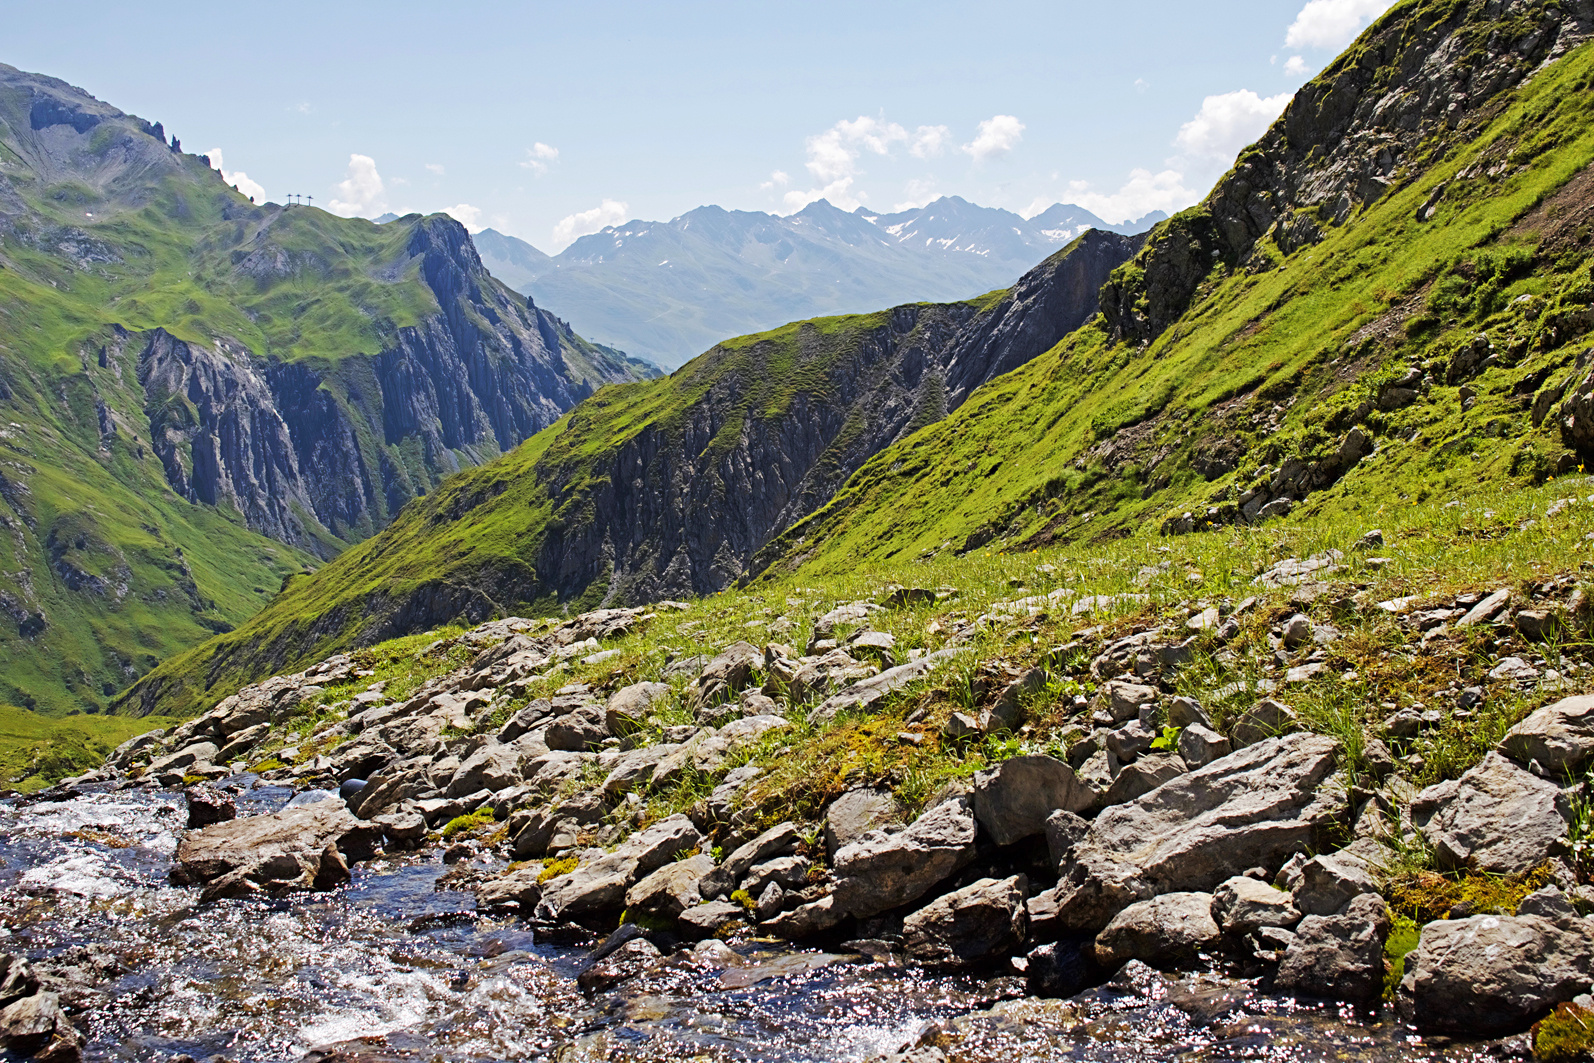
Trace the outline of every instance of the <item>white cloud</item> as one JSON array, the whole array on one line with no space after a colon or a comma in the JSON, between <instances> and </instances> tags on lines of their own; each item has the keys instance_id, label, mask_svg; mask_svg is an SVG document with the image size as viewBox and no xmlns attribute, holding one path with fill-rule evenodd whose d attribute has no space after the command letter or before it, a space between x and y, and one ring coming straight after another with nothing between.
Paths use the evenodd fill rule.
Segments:
<instances>
[{"instance_id":1,"label":"white cloud","mask_svg":"<svg viewBox=\"0 0 1594 1063\"><path fill-rule=\"evenodd\" d=\"M441 164L425 164L424 168L435 175L442 176L445 174L445 167Z\"/></svg>"},{"instance_id":2,"label":"white cloud","mask_svg":"<svg viewBox=\"0 0 1594 1063\"><path fill-rule=\"evenodd\" d=\"M797 211L822 197L843 210L852 210L861 205L861 197L852 193L852 186L860 171L858 161L864 151L884 156L889 155L892 144L909 141L910 135L903 126L864 116L852 121L843 120L823 133L808 137L805 142L808 159L806 167L818 186L805 191L791 190L782 197L789 210Z\"/></svg>"},{"instance_id":3,"label":"white cloud","mask_svg":"<svg viewBox=\"0 0 1594 1063\"><path fill-rule=\"evenodd\" d=\"M548 172L549 164L557 160L559 156L559 149L539 141L526 151L527 158L519 164L522 168L530 170L537 176L542 176Z\"/></svg>"},{"instance_id":4,"label":"white cloud","mask_svg":"<svg viewBox=\"0 0 1594 1063\"><path fill-rule=\"evenodd\" d=\"M1294 77L1304 76L1310 72L1310 68L1301 56L1290 56L1284 67L1284 73L1289 76Z\"/></svg>"},{"instance_id":5,"label":"white cloud","mask_svg":"<svg viewBox=\"0 0 1594 1063\"><path fill-rule=\"evenodd\" d=\"M1019 142L1026 126L1015 117L1010 115L996 115L980 122L975 140L961 149L979 162L1010 152Z\"/></svg>"},{"instance_id":6,"label":"white cloud","mask_svg":"<svg viewBox=\"0 0 1594 1063\"><path fill-rule=\"evenodd\" d=\"M348 216L375 216L385 211L384 185L373 158L358 154L351 154L345 180L335 185L337 196L331 200L329 208L332 212Z\"/></svg>"},{"instance_id":7,"label":"white cloud","mask_svg":"<svg viewBox=\"0 0 1594 1063\"><path fill-rule=\"evenodd\" d=\"M1150 88L1150 84L1145 78L1137 78L1134 83L1134 87L1138 93L1145 93Z\"/></svg>"},{"instance_id":8,"label":"white cloud","mask_svg":"<svg viewBox=\"0 0 1594 1063\"><path fill-rule=\"evenodd\" d=\"M1094 192L1088 183L1081 181L1070 182L1069 200L1109 222L1114 223L1136 219L1154 210L1160 210L1173 214L1200 200L1200 193L1185 186L1185 176L1172 168L1157 173L1137 168L1131 172L1127 181L1116 191L1105 193Z\"/></svg>"},{"instance_id":9,"label":"white cloud","mask_svg":"<svg viewBox=\"0 0 1594 1063\"><path fill-rule=\"evenodd\" d=\"M1263 99L1251 90L1239 90L1234 92L1206 97L1198 114L1182 126L1175 140L1176 146L1188 156L1200 159L1227 162L1236 157L1240 150L1257 139L1278 116L1292 98L1290 92Z\"/></svg>"},{"instance_id":10,"label":"white cloud","mask_svg":"<svg viewBox=\"0 0 1594 1063\"><path fill-rule=\"evenodd\" d=\"M468 204L461 203L453 206L443 208L443 212L462 223L469 232L474 233L480 232L483 227L480 223L482 214L481 209Z\"/></svg>"},{"instance_id":11,"label":"white cloud","mask_svg":"<svg viewBox=\"0 0 1594 1063\"><path fill-rule=\"evenodd\" d=\"M913 179L908 182L904 189L907 199L894 205L893 210L898 212L923 207L938 197L933 180Z\"/></svg>"},{"instance_id":12,"label":"white cloud","mask_svg":"<svg viewBox=\"0 0 1594 1063\"><path fill-rule=\"evenodd\" d=\"M759 184L759 188L763 191L772 191L779 187L783 187L790 182L790 176L783 171L777 170L770 175L770 179Z\"/></svg>"},{"instance_id":13,"label":"white cloud","mask_svg":"<svg viewBox=\"0 0 1594 1063\"><path fill-rule=\"evenodd\" d=\"M628 209L627 203L606 198L595 208L567 216L555 225L552 231L552 242L556 250L561 250L580 236L598 232L604 228L626 220Z\"/></svg>"},{"instance_id":14,"label":"white cloud","mask_svg":"<svg viewBox=\"0 0 1594 1063\"><path fill-rule=\"evenodd\" d=\"M1286 46L1297 49L1314 48L1338 50L1351 42L1366 24L1380 16L1392 6L1395 0L1308 0L1286 32Z\"/></svg>"},{"instance_id":15,"label":"white cloud","mask_svg":"<svg viewBox=\"0 0 1594 1063\"><path fill-rule=\"evenodd\" d=\"M232 185L242 194L253 198L256 203L262 203L266 201L265 191L259 183L253 180L243 171L228 171L224 169L222 149L213 147L207 153L212 166L220 172L227 184Z\"/></svg>"},{"instance_id":16,"label":"white cloud","mask_svg":"<svg viewBox=\"0 0 1594 1063\"><path fill-rule=\"evenodd\" d=\"M911 155L923 159L940 155L951 140L951 130L946 125L928 126L920 125L915 132L909 149Z\"/></svg>"}]
</instances>

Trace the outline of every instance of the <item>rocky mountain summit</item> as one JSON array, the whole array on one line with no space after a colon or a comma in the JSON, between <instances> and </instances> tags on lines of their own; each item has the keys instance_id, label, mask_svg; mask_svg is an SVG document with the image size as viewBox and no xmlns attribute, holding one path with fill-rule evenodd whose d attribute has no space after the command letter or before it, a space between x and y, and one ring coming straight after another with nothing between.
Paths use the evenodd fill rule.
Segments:
<instances>
[{"instance_id":1,"label":"rocky mountain summit","mask_svg":"<svg viewBox=\"0 0 1594 1063\"><path fill-rule=\"evenodd\" d=\"M174 854L171 877L209 900L335 887L373 853L442 852L448 884L556 939L598 942L577 981L588 996L610 993L707 947L695 943L772 935L942 971L1019 972L1031 997L1071 996L1093 986L1202 970L1226 983L1232 1007L1264 993L1389 1007L1420 1033L1491 1037L1521 1033L1559 1007L1593 1014L1594 953L1585 816L1594 731L1585 646L1594 618L1585 579L1542 563L1590 527L1594 484L1585 477L1510 514L1524 537L1537 522L1553 530L1539 549L1504 541L1490 556L1458 564L1465 537L1437 549L1464 582L1513 557L1537 572L1531 580L1411 586L1415 523L1311 554L1275 556L1213 596L1202 568L1233 572L1234 559L1169 550L1153 564L1134 548L1080 567L1078 555L1011 560L998 573L964 561L962 586L887 586L861 598L797 589L538 619L510 618L331 658L239 691L199 718L133 739L71 787L186 787L191 829ZM281 811L233 818L228 795L271 783L306 791Z\"/></svg>"},{"instance_id":2,"label":"rocky mountain summit","mask_svg":"<svg viewBox=\"0 0 1594 1063\"><path fill-rule=\"evenodd\" d=\"M95 709L162 656L242 621L293 575L383 527L404 504L451 474L516 447L604 384L649 376L648 367L577 337L564 322L490 278L462 226L445 216L409 217L382 227L309 208L252 203L162 129L57 80L0 67L0 312L7 322L0 370L0 521L8 528L1 579L0 698L49 711Z\"/></svg>"}]
</instances>

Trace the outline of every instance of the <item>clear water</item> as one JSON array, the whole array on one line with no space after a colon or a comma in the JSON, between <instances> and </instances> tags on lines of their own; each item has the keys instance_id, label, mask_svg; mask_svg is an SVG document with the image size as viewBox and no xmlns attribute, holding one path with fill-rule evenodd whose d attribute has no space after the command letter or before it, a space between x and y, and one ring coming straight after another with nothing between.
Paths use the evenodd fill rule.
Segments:
<instances>
[{"instance_id":1,"label":"clear water","mask_svg":"<svg viewBox=\"0 0 1594 1063\"><path fill-rule=\"evenodd\" d=\"M616 1060L866 1060L928 1038L944 1045L953 1060L1017 1063L1034 1060L1411 1060L1483 1056L1482 1046L1424 1044L1386 1019L1368 1019L1340 1009L1250 998L1247 985L1209 977L1139 993L1100 989L1069 1001L1018 1000L1015 980L942 977L866 960L760 944L741 945L729 967L680 953L642 977L588 1001L574 984L586 951L540 941L516 918L475 912L470 894L434 888L445 869L436 854L377 859L356 869L352 883L331 893L197 905L197 890L168 886L165 876L185 817L180 795L130 790L87 794L66 802L0 802L0 949L77 969L82 987L67 996L89 1041L88 1060L166 1061L181 1055L249 1062L305 1059L383 1061ZM276 810L293 796L282 788L258 787L239 794L240 814Z\"/></svg>"}]
</instances>

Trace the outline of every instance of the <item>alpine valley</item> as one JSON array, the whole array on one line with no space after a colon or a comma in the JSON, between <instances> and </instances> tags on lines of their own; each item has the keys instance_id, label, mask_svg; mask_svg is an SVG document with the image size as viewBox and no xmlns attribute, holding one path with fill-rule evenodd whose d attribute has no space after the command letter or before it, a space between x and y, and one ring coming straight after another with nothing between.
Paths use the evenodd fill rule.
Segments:
<instances>
[{"instance_id":1,"label":"alpine valley","mask_svg":"<svg viewBox=\"0 0 1594 1063\"><path fill-rule=\"evenodd\" d=\"M20 1058L302 1060L697 1059L930 1063L1096 1059L1584 1060L1594 1053L1594 445L1594 0L1398 0L1302 90L1197 206L1114 232L1063 206L1031 223L950 198L898 216L811 206L787 218L703 208L666 223L631 222L582 239L556 258L434 215L369 222L246 200L161 130L50 79L0 68L0 477L4 694L0 715L0 972L0 1048ZM706 347L668 375L575 333L543 301L591 334L664 361ZM838 286L881 304L827 303ZM782 324L781 306L826 311Z\"/></svg>"}]
</instances>

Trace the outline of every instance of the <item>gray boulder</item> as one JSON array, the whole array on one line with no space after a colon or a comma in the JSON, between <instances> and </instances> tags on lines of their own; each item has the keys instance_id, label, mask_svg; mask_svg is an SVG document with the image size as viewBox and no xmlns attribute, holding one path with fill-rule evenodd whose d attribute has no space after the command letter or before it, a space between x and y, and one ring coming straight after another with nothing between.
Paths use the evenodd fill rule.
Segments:
<instances>
[{"instance_id":1,"label":"gray boulder","mask_svg":"<svg viewBox=\"0 0 1594 1063\"><path fill-rule=\"evenodd\" d=\"M702 846L705 840L686 816L677 814L633 835L614 851L582 864L570 873L546 882L535 913L539 920L551 922L620 909L630 886L673 860L680 854Z\"/></svg>"},{"instance_id":2,"label":"gray boulder","mask_svg":"<svg viewBox=\"0 0 1594 1063\"><path fill-rule=\"evenodd\" d=\"M1493 751L1454 783L1443 783L1422 792L1413 803L1413 817L1421 819L1430 807L1437 809L1420 824L1442 867L1500 874L1518 874L1539 865L1556 852L1565 838L1569 809L1566 797L1556 784L1540 778Z\"/></svg>"},{"instance_id":3,"label":"gray boulder","mask_svg":"<svg viewBox=\"0 0 1594 1063\"><path fill-rule=\"evenodd\" d=\"M1203 723L1193 722L1182 727L1178 742L1178 752L1190 769L1197 770L1231 753L1233 749L1232 742Z\"/></svg>"},{"instance_id":4,"label":"gray boulder","mask_svg":"<svg viewBox=\"0 0 1594 1063\"><path fill-rule=\"evenodd\" d=\"M1170 891L1209 891L1225 880L1256 866L1278 867L1292 854L1313 847L1319 830L1346 813L1345 794L1322 786L1335 767L1339 747L1333 739L1313 734L1298 734L1264 740L1193 772L1178 776L1135 801L1108 808L1097 817L1084 841L1075 848L1075 861L1057 887L1065 929L1096 932L1129 905Z\"/></svg>"},{"instance_id":5,"label":"gray boulder","mask_svg":"<svg viewBox=\"0 0 1594 1063\"><path fill-rule=\"evenodd\" d=\"M515 905L525 912L532 912L541 896L540 876L543 869L541 864L531 864L487 882L476 889L477 905L482 908L491 908Z\"/></svg>"},{"instance_id":6,"label":"gray boulder","mask_svg":"<svg viewBox=\"0 0 1594 1063\"><path fill-rule=\"evenodd\" d=\"M4 1007L21 998L36 993L40 987L38 976L28 961L23 956L0 952L0 1007Z\"/></svg>"},{"instance_id":7,"label":"gray boulder","mask_svg":"<svg viewBox=\"0 0 1594 1063\"><path fill-rule=\"evenodd\" d=\"M787 890L799 889L806 885L811 864L805 856L789 855L763 861L748 869L738 888L755 897L761 897L769 885L776 884Z\"/></svg>"},{"instance_id":8,"label":"gray boulder","mask_svg":"<svg viewBox=\"0 0 1594 1063\"><path fill-rule=\"evenodd\" d=\"M697 906L701 901L698 885L702 878L714 868L713 859L707 855L698 855L670 863L646 876L629 888L625 896L626 909L633 914L645 914L671 920L677 919L685 910Z\"/></svg>"},{"instance_id":9,"label":"gray boulder","mask_svg":"<svg viewBox=\"0 0 1594 1063\"><path fill-rule=\"evenodd\" d=\"M1121 768L1106 793L1100 800L1103 805L1119 805L1150 793L1165 783L1186 773L1187 767L1182 758L1175 754L1158 754L1145 757Z\"/></svg>"},{"instance_id":10,"label":"gray boulder","mask_svg":"<svg viewBox=\"0 0 1594 1063\"><path fill-rule=\"evenodd\" d=\"M720 865L704 876L699 888L704 898L716 898L725 896L734 891L750 869L755 865L795 849L800 839L796 824L785 822L767 830L735 850Z\"/></svg>"},{"instance_id":11,"label":"gray boulder","mask_svg":"<svg viewBox=\"0 0 1594 1063\"><path fill-rule=\"evenodd\" d=\"M863 919L918 899L934 886L971 862L975 854L976 821L966 799L958 798L933 807L903 832L890 836L877 831L837 852L833 865L837 880L833 896L838 909Z\"/></svg>"},{"instance_id":12,"label":"gray boulder","mask_svg":"<svg viewBox=\"0 0 1594 1063\"><path fill-rule=\"evenodd\" d=\"M1298 721L1293 709L1273 699L1263 699L1237 720L1231 729L1234 745L1238 747L1248 746L1269 738L1293 732L1298 729Z\"/></svg>"},{"instance_id":13,"label":"gray boulder","mask_svg":"<svg viewBox=\"0 0 1594 1063\"><path fill-rule=\"evenodd\" d=\"M751 684L755 670L763 666L764 652L746 641L738 641L710 660L688 694L687 708L695 712L727 701Z\"/></svg>"},{"instance_id":14,"label":"gray boulder","mask_svg":"<svg viewBox=\"0 0 1594 1063\"><path fill-rule=\"evenodd\" d=\"M833 858L836 852L860 838L868 832L898 821L900 814L895 798L889 789L861 788L848 791L830 803L825 812L825 838L827 853Z\"/></svg>"},{"instance_id":15,"label":"gray boulder","mask_svg":"<svg viewBox=\"0 0 1594 1063\"><path fill-rule=\"evenodd\" d=\"M1560 1004L1588 991L1594 967L1594 935L1582 920L1563 925L1542 916L1507 916L1481 915L1462 919L1434 921L1423 928L1418 948L1408 955L1397 1004L1401 1017L1424 1032L1498 1036L1523 1030Z\"/></svg>"},{"instance_id":16,"label":"gray boulder","mask_svg":"<svg viewBox=\"0 0 1594 1063\"><path fill-rule=\"evenodd\" d=\"M1172 697L1167 700L1167 724L1177 728L1185 728L1196 725L1209 729L1213 725L1209 715L1197 700L1187 697Z\"/></svg>"},{"instance_id":17,"label":"gray boulder","mask_svg":"<svg viewBox=\"0 0 1594 1063\"><path fill-rule=\"evenodd\" d=\"M75 1028L61 1006L57 994L49 992L39 992L18 999L0 1010L0 1049L15 1058L29 1058L39 1063L76 1063L86 1042L84 1035Z\"/></svg>"},{"instance_id":18,"label":"gray boulder","mask_svg":"<svg viewBox=\"0 0 1594 1063\"><path fill-rule=\"evenodd\" d=\"M623 687L610 696L605 707L605 723L612 734L623 734L643 724L655 707L668 701L671 695L671 689L667 684L644 682Z\"/></svg>"},{"instance_id":19,"label":"gray boulder","mask_svg":"<svg viewBox=\"0 0 1594 1063\"><path fill-rule=\"evenodd\" d=\"M902 925L905 951L911 959L928 965L946 967L966 967L1007 956L1024 941L1027 931L1026 897L1029 885L1025 876L1019 875L1004 879L982 879L943 896L907 917Z\"/></svg>"},{"instance_id":20,"label":"gray boulder","mask_svg":"<svg viewBox=\"0 0 1594 1063\"><path fill-rule=\"evenodd\" d=\"M445 797L461 797L485 789L496 792L517 784L522 780L519 765L521 750L517 747L489 739L482 747L468 757L454 773L445 790Z\"/></svg>"},{"instance_id":21,"label":"gray boulder","mask_svg":"<svg viewBox=\"0 0 1594 1063\"><path fill-rule=\"evenodd\" d=\"M1055 998L1070 997L1082 991L1090 984L1091 970L1082 949L1075 942L1049 942L1034 949L1027 955L1026 988L1030 996Z\"/></svg>"},{"instance_id":22,"label":"gray boulder","mask_svg":"<svg viewBox=\"0 0 1594 1063\"><path fill-rule=\"evenodd\" d=\"M274 891L294 889L327 890L349 880L348 862L370 858L382 841L381 827L356 819L336 796L272 814L253 816L215 824L185 835L178 846L170 876L175 885L205 885L205 897L243 896L268 887Z\"/></svg>"},{"instance_id":23,"label":"gray boulder","mask_svg":"<svg viewBox=\"0 0 1594 1063\"><path fill-rule=\"evenodd\" d=\"M1090 823L1080 816L1066 810L1059 809L1048 817L1045 824L1045 830L1051 866L1058 869L1068 857L1076 845L1083 841L1088 833Z\"/></svg>"},{"instance_id":24,"label":"gray boulder","mask_svg":"<svg viewBox=\"0 0 1594 1063\"><path fill-rule=\"evenodd\" d=\"M688 940L699 940L717 936L737 927L746 928L749 913L739 904L722 901L710 901L687 909L677 919L677 931Z\"/></svg>"},{"instance_id":25,"label":"gray boulder","mask_svg":"<svg viewBox=\"0 0 1594 1063\"><path fill-rule=\"evenodd\" d=\"M1355 897L1336 915L1307 915L1295 929L1296 935L1285 951L1274 981L1277 989L1299 995L1359 1002L1375 1001L1382 992L1384 975L1384 946L1391 926L1386 904L1378 894L1364 893Z\"/></svg>"},{"instance_id":26,"label":"gray boulder","mask_svg":"<svg viewBox=\"0 0 1594 1063\"><path fill-rule=\"evenodd\" d=\"M1378 893L1378 883L1359 859L1343 854L1326 854L1314 857L1301 865L1298 880L1292 892L1294 906L1304 915L1329 916L1338 913L1357 896Z\"/></svg>"},{"instance_id":27,"label":"gray boulder","mask_svg":"<svg viewBox=\"0 0 1594 1063\"><path fill-rule=\"evenodd\" d=\"M1181 966L1192 961L1198 952L1215 947L1221 932L1212 915L1213 895L1201 892L1175 892L1131 905L1118 913L1096 937L1094 951L1097 963L1111 970L1132 959L1163 969Z\"/></svg>"},{"instance_id":28,"label":"gray boulder","mask_svg":"<svg viewBox=\"0 0 1594 1063\"><path fill-rule=\"evenodd\" d=\"M662 958L660 951L644 937L632 937L618 948L592 963L577 975L577 985L586 994L591 995L608 990L621 983L636 977L658 964Z\"/></svg>"},{"instance_id":29,"label":"gray boulder","mask_svg":"<svg viewBox=\"0 0 1594 1063\"><path fill-rule=\"evenodd\" d=\"M580 752L593 749L610 736L603 707L594 702L587 702L553 720L547 727L544 740L550 750Z\"/></svg>"},{"instance_id":30,"label":"gray boulder","mask_svg":"<svg viewBox=\"0 0 1594 1063\"><path fill-rule=\"evenodd\" d=\"M603 783L603 791L612 796L618 796L646 785L652 778L660 762L680 748L678 744L662 743L627 751L620 756Z\"/></svg>"},{"instance_id":31,"label":"gray boulder","mask_svg":"<svg viewBox=\"0 0 1594 1063\"><path fill-rule=\"evenodd\" d=\"M771 918L761 924L761 930L773 936L788 940L799 940L834 929L846 918L848 913L837 901L836 895L832 893Z\"/></svg>"},{"instance_id":32,"label":"gray boulder","mask_svg":"<svg viewBox=\"0 0 1594 1063\"><path fill-rule=\"evenodd\" d=\"M1094 795L1076 782L1074 773L1067 763L1045 755L1016 756L973 776L972 809L980 825L998 846L1006 846L1044 832L1047 818L1059 809L1078 814L1087 810L1093 805Z\"/></svg>"},{"instance_id":33,"label":"gray boulder","mask_svg":"<svg viewBox=\"0 0 1594 1063\"><path fill-rule=\"evenodd\" d=\"M1224 933L1239 936L1248 935L1264 927L1293 927L1302 919L1301 912L1293 905L1291 895L1256 879L1244 876L1236 876L1222 882L1213 893L1213 917Z\"/></svg>"},{"instance_id":34,"label":"gray boulder","mask_svg":"<svg viewBox=\"0 0 1594 1063\"><path fill-rule=\"evenodd\" d=\"M1564 779L1581 770L1594 760L1594 694L1565 698L1537 710L1507 732L1498 747L1499 752L1524 765L1535 763L1553 779Z\"/></svg>"}]
</instances>

